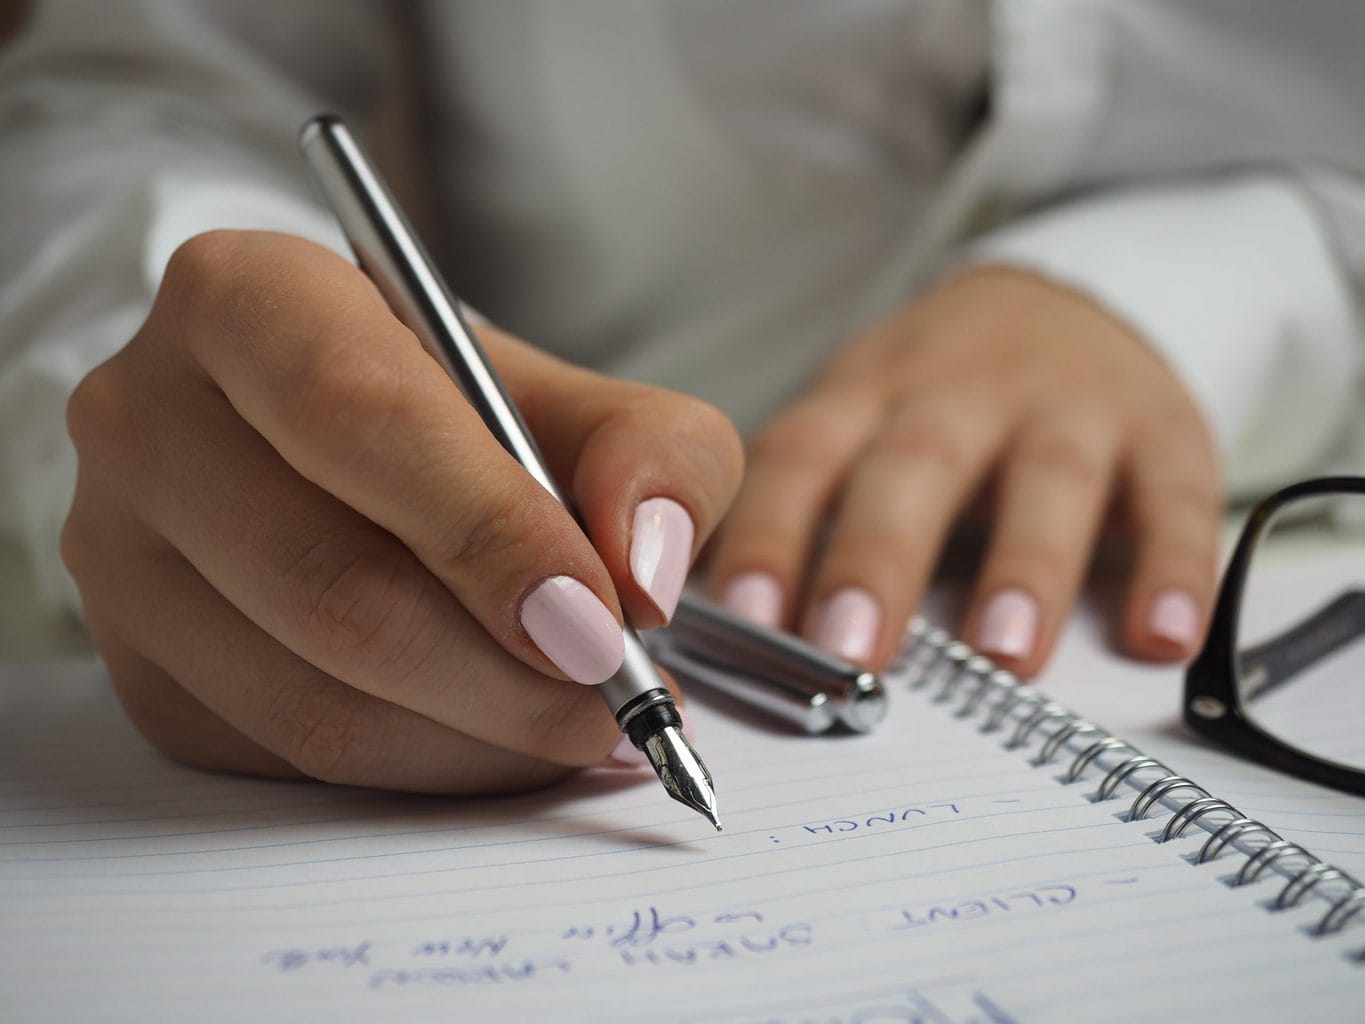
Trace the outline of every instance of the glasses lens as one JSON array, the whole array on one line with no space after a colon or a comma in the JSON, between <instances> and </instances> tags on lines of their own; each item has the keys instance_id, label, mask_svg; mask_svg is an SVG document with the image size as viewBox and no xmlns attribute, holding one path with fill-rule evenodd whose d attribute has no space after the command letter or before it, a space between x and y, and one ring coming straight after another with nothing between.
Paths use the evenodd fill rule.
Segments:
<instances>
[{"instance_id":1,"label":"glasses lens","mask_svg":"<svg viewBox=\"0 0 1365 1024\"><path fill-rule=\"evenodd\" d=\"M1239 619L1237 646L1238 685L1244 711L1260 728L1299 750L1348 767L1365 767L1365 494L1336 494L1303 498L1283 506L1263 532L1252 557Z\"/></svg>"}]
</instances>

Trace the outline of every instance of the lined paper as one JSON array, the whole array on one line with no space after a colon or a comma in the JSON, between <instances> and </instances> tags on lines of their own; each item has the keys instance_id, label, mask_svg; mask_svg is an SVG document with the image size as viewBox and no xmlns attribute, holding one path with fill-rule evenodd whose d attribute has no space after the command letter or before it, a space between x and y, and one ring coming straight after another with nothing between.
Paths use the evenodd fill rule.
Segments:
<instances>
[{"instance_id":1,"label":"lined paper","mask_svg":"<svg viewBox=\"0 0 1365 1024\"><path fill-rule=\"evenodd\" d=\"M1261 905L1270 890L1227 887L1230 859L1191 866L1199 838L1159 845L1149 838L1154 823L1117 820L1124 801L1089 802L1090 785L1061 786L1056 765L1038 768L920 694L896 687L889 721L873 736L814 739L777 733L693 703L697 737L717 780L725 833L668 801L648 774L590 771L551 791L507 799L460 801L207 775L167 763L145 747L121 718L94 666L0 672L0 1008L19 1021L521 1020L778 1022L904 1020L971 1022L1191 1019L1243 1021L1274 1004L1320 1021L1353 1019L1365 975L1349 955L1365 943L1365 929L1322 940L1302 934L1318 909L1269 914Z\"/></svg>"},{"instance_id":2,"label":"lined paper","mask_svg":"<svg viewBox=\"0 0 1365 1024\"><path fill-rule=\"evenodd\" d=\"M1066 632L1042 683L1053 698L1087 716L1237 807L1243 814L1271 825L1285 838L1302 845L1358 879L1365 880L1365 799L1305 783L1226 753L1187 730L1181 721L1184 669L1177 667L1144 665L1116 658L1106 650L1107 630L1093 610L1106 602L1098 599L1081 610ZM1360 686L1361 655L1359 642L1326 658L1309 685L1287 684L1263 702L1300 742L1316 742L1318 751L1350 761L1358 758L1365 733L1365 688ZM1258 561L1255 586L1279 598L1282 629L1300 608L1304 613L1320 607L1356 578L1347 573L1356 563L1343 560L1340 545L1311 545L1308 538L1284 538L1294 544L1280 559ZM1320 669L1336 667L1343 671L1328 675Z\"/></svg>"}]
</instances>

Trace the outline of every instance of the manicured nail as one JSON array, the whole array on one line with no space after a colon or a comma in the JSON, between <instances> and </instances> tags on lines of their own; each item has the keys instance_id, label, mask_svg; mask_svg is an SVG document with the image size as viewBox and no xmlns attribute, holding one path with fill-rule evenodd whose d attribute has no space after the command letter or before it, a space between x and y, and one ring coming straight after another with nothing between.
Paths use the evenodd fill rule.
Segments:
<instances>
[{"instance_id":1,"label":"manicured nail","mask_svg":"<svg viewBox=\"0 0 1365 1024\"><path fill-rule=\"evenodd\" d=\"M630 553L631 572L636 582L648 595L666 621L670 620L675 609L689 569L694 532L693 522L683 507L672 499L657 497L642 502L637 506L634 517Z\"/></svg>"},{"instance_id":2,"label":"manicured nail","mask_svg":"<svg viewBox=\"0 0 1365 1024\"><path fill-rule=\"evenodd\" d=\"M624 659L624 638L622 628L593 592L576 579L568 576L555 576L544 580L523 600L520 615L522 626L541 651L572 680L587 685L596 685L608 680L621 666Z\"/></svg>"},{"instance_id":3,"label":"manicured nail","mask_svg":"<svg viewBox=\"0 0 1365 1024\"><path fill-rule=\"evenodd\" d=\"M875 598L864 589L849 587L837 592L825 603L819 614L811 638L818 646L852 661L864 661L870 657L874 650L881 622L881 610Z\"/></svg>"},{"instance_id":4,"label":"manicured nail","mask_svg":"<svg viewBox=\"0 0 1365 1024\"><path fill-rule=\"evenodd\" d=\"M768 627L777 628L781 622L783 598L782 588L777 579L767 572L750 571L733 578L725 589L721 599L723 606L746 620Z\"/></svg>"},{"instance_id":5,"label":"manicured nail","mask_svg":"<svg viewBox=\"0 0 1365 1024\"><path fill-rule=\"evenodd\" d=\"M1148 618L1148 629L1152 636L1166 641L1185 651L1191 650L1197 641L1200 617L1199 607L1193 598L1183 590L1171 588L1159 592L1151 603Z\"/></svg>"},{"instance_id":6,"label":"manicured nail","mask_svg":"<svg viewBox=\"0 0 1365 1024\"><path fill-rule=\"evenodd\" d=\"M983 653L1018 659L1026 658L1034 648L1038 629L1039 613L1035 600L1020 589L1007 589L997 593L988 602L983 613L978 638L978 646Z\"/></svg>"}]
</instances>

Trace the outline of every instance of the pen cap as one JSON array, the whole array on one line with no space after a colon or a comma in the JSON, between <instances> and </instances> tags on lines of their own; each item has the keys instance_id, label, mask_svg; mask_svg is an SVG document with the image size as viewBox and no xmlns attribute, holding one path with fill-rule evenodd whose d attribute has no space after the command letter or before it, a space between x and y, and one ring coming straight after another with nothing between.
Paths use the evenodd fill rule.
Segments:
<instances>
[{"instance_id":1,"label":"pen cap","mask_svg":"<svg viewBox=\"0 0 1365 1024\"><path fill-rule=\"evenodd\" d=\"M792 635L753 624L685 592L665 635L677 650L738 678L734 686L742 686L742 680L752 680L750 690L774 690L788 694L791 700L823 693L844 726L859 732L871 731L887 713L886 692L878 675L823 650Z\"/></svg>"},{"instance_id":2,"label":"pen cap","mask_svg":"<svg viewBox=\"0 0 1365 1024\"><path fill-rule=\"evenodd\" d=\"M827 732L841 719L831 696L819 689L761 675L729 665L714 662L682 647L656 632L646 635L646 643L651 654L685 684L695 683L717 692L729 699L791 724L812 736Z\"/></svg>"}]
</instances>

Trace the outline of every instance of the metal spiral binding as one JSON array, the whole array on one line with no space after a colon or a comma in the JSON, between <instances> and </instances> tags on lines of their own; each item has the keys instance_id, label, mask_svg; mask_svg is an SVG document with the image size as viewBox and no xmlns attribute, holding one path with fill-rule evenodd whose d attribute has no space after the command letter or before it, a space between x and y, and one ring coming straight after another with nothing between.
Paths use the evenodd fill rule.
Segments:
<instances>
[{"instance_id":1,"label":"metal spiral binding","mask_svg":"<svg viewBox=\"0 0 1365 1024\"><path fill-rule=\"evenodd\" d=\"M966 673L968 661L977 655L966 645L959 642L953 642L944 648L943 656L937 676L938 691L932 699L936 703L944 703L950 700L956 688Z\"/></svg>"},{"instance_id":2,"label":"metal spiral binding","mask_svg":"<svg viewBox=\"0 0 1365 1024\"><path fill-rule=\"evenodd\" d=\"M1280 840L1267 845L1246 860L1236 876L1234 884L1239 886L1253 883L1264 869L1276 860L1296 852L1310 861L1318 860L1312 854L1300 845L1288 841Z\"/></svg>"},{"instance_id":3,"label":"metal spiral binding","mask_svg":"<svg viewBox=\"0 0 1365 1024\"><path fill-rule=\"evenodd\" d=\"M1147 768L1158 768L1171 775L1170 769L1159 761L1145 755L1138 754L1128 758L1109 771L1097 790L1096 800L1101 803L1114 795L1119 787L1130 775Z\"/></svg>"},{"instance_id":4,"label":"metal spiral binding","mask_svg":"<svg viewBox=\"0 0 1365 1024\"><path fill-rule=\"evenodd\" d=\"M1111 735L1106 735L1076 756L1063 779L1064 783L1069 784L1079 780L1085 769L1095 758L1107 751L1125 749L1136 751L1129 744Z\"/></svg>"},{"instance_id":5,"label":"metal spiral binding","mask_svg":"<svg viewBox=\"0 0 1365 1024\"><path fill-rule=\"evenodd\" d=\"M1068 711L1062 706L1052 702L1045 702L1030 715L1018 724L1014 733L1006 744L1006 749L1016 749L1025 745L1029 737L1039 724L1050 719L1072 717Z\"/></svg>"},{"instance_id":6,"label":"metal spiral binding","mask_svg":"<svg viewBox=\"0 0 1365 1024\"><path fill-rule=\"evenodd\" d=\"M1048 764L1065 743L1072 737L1092 733L1103 732L1099 727L1087 721L1075 719L1057 730L1044 741L1036 758L1034 764L1039 766ZM1112 740L1112 737L1106 737L1105 740Z\"/></svg>"},{"instance_id":7,"label":"metal spiral binding","mask_svg":"<svg viewBox=\"0 0 1365 1024\"><path fill-rule=\"evenodd\" d=\"M1243 816L1226 823L1210 836L1196 856L1196 863L1201 864L1216 857L1229 842L1247 833L1263 833L1271 837L1270 842L1282 841L1282 837L1263 824L1252 819Z\"/></svg>"},{"instance_id":8,"label":"metal spiral binding","mask_svg":"<svg viewBox=\"0 0 1365 1024\"><path fill-rule=\"evenodd\" d=\"M1234 806L1121 739L1053 701L929 621L916 616L907 629L904 645L887 674L904 679L912 690L929 690L931 702L945 704L958 701L955 717L980 719L980 732L991 733L1013 726L1003 745L1008 749L1025 748L1036 735L1043 737L1033 765L1045 766L1065 752L1073 757L1059 781L1064 784L1078 783L1091 767L1104 772L1093 798L1097 803L1115 797L1124 786L1137 791L1125 819L1137 822L1161 807L1172 812L1154 841L1163 843L1178 839L1191 827L1199 827L1209 835L1192 859L1197 865L1215 860L1229 848L1245 858L1230 883L1236 887L1253 884L1269 871L1286 880L1269 906L1277 911L1296 907L1312 894L1327 902L1327 909L1311 930L1318 936L1339 932L1352 920L1365 918L1365 885L1260 822L1242 815ZM1352 957L1365 964L1364 947ZM1142 772L1154 773L1152 781L1141 779ZM1190 790L1186 800L1174 795Z\"/></svg>"},{"instance_id":9,"label":"metal spiral binding","mask_svg":"<svg viewBox=\"0 0 1365 1024\"><path fill-rule=\"evenodd\" d=\"M1337 878L1350 881L1349 876L1338 869L1319 861L1303 869L1288 882L1274 902L1276 909L1286 909L1296 905L1311 890L1321 882ZM1321 921L1318 929L1322 928Z\"/></svg>"},{"instance_id":10,"label":"metal spiral binding","mask_svg":"<svg viewBox=\"0 0 1365 1024\"><path fill-rule=\"evenodd\" d=\"M1196 823L1198 819L1206 814L1221 810L1229 812L1233 817L1240 817L1240 813L1230 804L1220 798L1209 796L1192 801L1176 811L1168 821L1158 841L1163 843L1180 837L1188 826Z\"/></svg>"},{"instance_id":11,"label":"metal spiral binding","mask_svg":"<svg viewBox=\"0 0 1365 1024\"><path fill-rule=\"evenodd\" d=\"M966 718L975 714L978 706L991 688L1004 692L1010 691L1018 683L1012 673L1002 669L995 669L985 673L981 676L977 686L962 704L957 713L958 717Z\"/></svg>"},{"instance_id":12,"label":"metal spiral binding","mask_svg":"<svg viewBox=\"0 0 1365 1024\"><path fill-rule=\"evenodd\" d=\"M1169 775L1151 784L1143 790L1134 801L1127 816L1129 820L1142 820L1150 809L1159 803L1162 797L1180 789L1189 788L1201 794L1205 797L1209 797L1208 791L1182 775Z\"/></svg>"}]
</instances>

